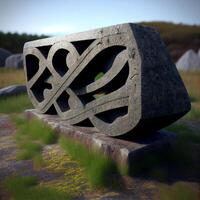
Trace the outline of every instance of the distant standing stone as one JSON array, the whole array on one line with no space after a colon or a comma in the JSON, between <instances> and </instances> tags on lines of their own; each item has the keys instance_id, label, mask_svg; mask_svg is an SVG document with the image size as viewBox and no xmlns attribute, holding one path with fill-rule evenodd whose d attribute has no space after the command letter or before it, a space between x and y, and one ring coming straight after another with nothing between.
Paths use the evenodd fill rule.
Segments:
<instances>
[{"instance_id":1,"label":"distant standing stone","mask_svg":"<svg viewBox=\"0 0 200 200\"><path fill-rule=\"evenodd\" d=\"M23 68L23 55L21 54L14 54L10 56L6 59L5 66L5 67L18 68Z\"/></svg>"},{"instance_id":2,"label":"distant standing stone","mask_svg":"<svg viewBox=\"0 0 200 200\"><path fill-rule=\"evenodd\" d=\"M194 50L189 50L183 54L181 58L180 58L176 64L178 70L189 71L191 70L192 71L200 70L200 52L198 52L199 56L198 56Z\"/></svg>"},{"instance_id":3,"label":"distant standing stone","mask_svg":"<svg viewBox=\"0 0 200 200\"><path fill-rule=\"evenodd\" d=\"M199 59L200 57L200 50L199 48L198 53Z\"/></svg>"},{"instance_id":4,"label":"distant standing stone","mask_svg":"<svg viewBox=\"0 0 200 200\"><path fill-rule=\"evenodd\" d=\"M4 67L5 66L5 62L6 58L10 56L12 54L10 52L2 48L0 48L0 67Z\"/></svg>"},{"instance_id":5,"label":"distant standing stone","mask_svg":"<svg viewBox=\"0 0 200 200\"><path fill-rule=\"evenodd\" d=\"M24 85L10 85L12 86L5 87L0 89L0 98L3 97L15 95L21 94L22 93L26 93L26 86Z\"/></svg>"}]
</instances>

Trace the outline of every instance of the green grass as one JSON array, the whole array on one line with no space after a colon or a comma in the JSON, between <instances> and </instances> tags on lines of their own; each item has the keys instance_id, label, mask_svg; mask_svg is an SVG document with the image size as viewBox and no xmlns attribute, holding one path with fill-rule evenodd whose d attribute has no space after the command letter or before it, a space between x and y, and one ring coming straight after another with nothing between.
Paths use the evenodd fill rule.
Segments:
<instances>
[{"instance_id":1,"label":"green grass","mask_svg":"<svg viewBox=\"0 0 200 200\"><path fill-rule=\"evenodd\" d=\"M53 130L42 122L36 119L32 119L28 120L23 116L14 115L13 118L14 122L19 130L17 134L17 138L22 141L23 139L31 141L36 141L38 140L42 142L42 144L52 144L56 142L57 140L57 136Z\"/></svg>"},{"instance_id":2,"label":"green grass","mask_svg":"<svg viewBox=\"0 0 200 200\"><path fill-rule=\"evenodd\" d=\"M166 185L160 185L159 188L159 192L160 196L159 199L164 200L198 200L199 198L199 192L198 190L191 187L184 183L179 182L170 186Z\"/></svg>"},{"instance_id":3,"label":"green grass","mask_svg":"<svg viewBox=\"0 0 200 200\"><path fill-rule=\"evenodd\" d=\"M195 108L193 105L189 113L187 113L184 117L185 119L190 120L200 120L200 109L199 108Z\"/></svg>"},{"instance_id":4,"label":"green grass","mask_svg":"<svg viewBox=\"0 0 200 200\"><path fill-rule=\"evenodd\" d=\"M192 142L200 144L200 134L193 131L188 125L181 123L175 123L171 125L166 128L165 129L165 130L176 133L177 138L179 142Z\"/></svg>"},{"instance_id":5,"label":"green grass","mask_svg":"<svg viewBox=\"0 0 200 200\"><path fill-rule=\"evenodd\" d=\"M11 199L18 200L62 200L66 200L70 199L69 195L65 194L67 193L60 192L56 190L50 188L44 187L37 185L39 184L36 178L34 177L21 177L17 176L15 177L11 177L7 178L4 182L5 187L8 192Z\"/></svg>"},{"instance_id":6,"label":"green grass","mask_svg":"<svg viewBox=\"0 0 200 200\"><path fill-rule=\"evenodd\" d=\"M100 72L95 76L94 80L97 81L98 80L102 77L103 77L105 73L104 72Z\"/></svg>"},{"instance_id":7,"label":"green grass","mask_svg":"<svg viewBox=\"0 0 200 200\"><path fill-rule=\"evenodd\" d=\"M112 177L119 175L118 169L116 163L101 153L94 150L89 150L82 145L72 140L62 137L58 140L61 146L71 157L79 162L80 166L84 168L87 176L92 186L97 187L116 187L119 181L113 181ZM57 142L57 135L53 132L51 128L48 127L43 123L35 119L27 120L24 116L14 115L13 120L16 125L17 129L18 129L15 137L18 144L20 150L18 154L18 159L33 159L35 165L40 166L43 161L41 156L42 146L45 144L51 144Z\"/></svg>"},{"instance_id":8,"label":"green grass","mask_svg":"<svg viewBox=\"0 0 200 200\"><path fill-rule=\"evenodd\" d=\"M71 157L79 162L80 166L84 168L87 176L90 182L93 187L116 187L118 183L119 179L114 181L112 180L113 175L118 176L119 174L117 166L115 162L102 154L102 153L92 150L90 150L86 149L83 145L68 138L62 137L58 140L61 146Z\"/></svg>"},{"instance_id":9,"label":"green grass","mask_svg":"<svg viewBox=\"0 0 200 200\"><path fill-rule=\"evenodd\" d=\"M24 116L14 115L12 118L17 128L17 132L15 138L18 144L20 150L17 156L18 159L23 160L29 159L33 159L35 166L39 166L43 164L42 155L41 157L42 146L46 144L52 144L56 142L57 140L57 136L52 129L45 125L45 124L38 120L34 119L27 120Z\"/></svg>"},{"instance_id":10,"label":"green grass","mask_svg":"<svg viewBox=\"0 0 200 200\"><path fill-rule=\"evenodd\" d=\"M144 152L144 154L140 156L133 166L129 170L128 174L131 176L138 176L151 177L162 182L170 181L173 176L173 172L177 174L175 175L195 177L199 172L200 168L199 159L199 154L198 149L199 151L200 138L200 134L189 126L186 124L180 123L175 123L164 129L171 132L173 132L176 134L176 138L167 149L167 150L163 148L159 151L155 151L148 153L148 151ZM171 171L168 169L172 169Z\"/></svg>"},{"instance_id":11,"label":"green grass","mask_svg":"<svg viewBox=\"0 0 200 200\"><path fill-rule=\"evenodd\" d=\"M42 146L39 144L27 141L22 143L21 141L19 144L20 151L17 156L17 159L20 160L25 160L29 159L34 158L40 154L42 149Z\"/></svg>"},{"instance_id":12,"label":"green grass","mask_svg":"<svg viewBox=\"0 0 200 200\"><path fill-rule=\"evenodd\" d=\"M21 94L21 95L9 97L3 98L0 99L0 113L18 113L22 112L26 109L31 108L33 107L27 95L25 94Z\"/></svg>"}]
</instances>

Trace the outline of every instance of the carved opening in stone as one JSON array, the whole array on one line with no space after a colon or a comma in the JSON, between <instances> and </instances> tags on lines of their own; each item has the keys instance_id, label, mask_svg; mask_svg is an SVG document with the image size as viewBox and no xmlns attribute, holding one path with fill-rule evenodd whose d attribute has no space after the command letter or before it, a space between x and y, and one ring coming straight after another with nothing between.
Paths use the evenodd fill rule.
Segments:
<instances>
[{"instance_id":1,"label":"carved opening in stone","mask_svg":"<svg viewBox=\"0 0 200 200\"><path fill-rule=\"evenodd\" d=\"M60 76L64 76L65 74L68 70L68 68L66 63L66 59L67 57L68 51L64 49L60 49L56 51L53 57L52 61L54 69L57 71Z\"/></svg>"},{"instance_id":2,"label":"carved opening in stone","mask_svg":"<svg viewBox=\"0 0 200 200\"><path fill-rule=\"evenodd\" d=\"M94 126L90 120L89 118L86 119L78 123L72 125L75 125L73 126L87 127L94 127Z\"/></svg>"},{"instance_id":3,"label":"carved opening in stone","mask_svg":"<svg viewBox=\"0 0 200 200\"><path fill-rule=\"evenodd\" d=\"M39 60L36 56L29 54L27 54L25 60L26 58L26 63L27 77L28 81L36 74L39 69Z\"/></svg>"},{"instance_id":4,"label":"carved opening in stone","mask_svg":"<svg viewBox=\"0 0 200 200\"><path fill-rule=\"evenodd\" d=\"M56 115L57 115L57 112L53 104L46 112L45 114Z\"/></svg>"},{"instance_id":5,"label":"carved opening in stone","mask_svg":"<svg viewBox=\"0 0 200 200\"><path fill-rule=\"evenodd\" d=\"M76 90L82 89L86 87L89 84L95 81L95 77L101 72L105 73L111 68L116 56L123 50L127 47L121 46L113 46L103 50L93 58L80 74L77 76L70 86L71 89Z\"/></svg>"},{"instance_id":6,"label":"carved opening in stone","mask_svg":"<svg viewBox=\"0 0 200 200\"><path fill-rule=\"evenodd\" d=\"M51 76L51 75L50 71L46 68L41 75L33 85L31 88L30 88L34 95L36 99L40 102L42 102L44 99L44 92L47 88L47 90L51 90L52 88L52 86L49 82L48 84L48 80Z\"/></svg>"},{"instance_id":7,"label":"carved opening in stone","mask_svg":"<svg viewBox=\"0 0 200 200\"><path fill-rule=\"evenodd\" d=\"M49 57L48 56L49 51L51 47L51 45L49 45L45 46L37 47L38 51L39 49L40 51L45 58Z\"/></svg>"},{"instance_id":8,"label":"carved opening in stone","mask_svg":"<svg viewBox=\"0 0 200 200\"><path fill-rule=\"evenodd\" d=\"M86 50L95 39L93 39L89 40L78 41L70 42L73 44L80 55Z\"/></svg>"},{"instance_id":9,"label":"carved opening in stone","mask_svg":"<svg viewBox=\"0 0 200 200\"><path fill-rule=\"evenodd\" d=\"M56 102L57 102L58 105L62 112L65 112L70 109L69 106L68 102L69 98L69 95L65 90L59 97Z\"/></svg>"},{"instance_id":10,"label":"carved opening in stone","mask_svg":"<svg viewBox=\"0 0 200 200\"><path fill-rule=\"evenodd\" d=\"M127 62L125 65L119 73L107 84L101 88L98 89L93 92L89 93L86 93L82 95L78 95L79 98L82 102L85 105L90 102L94 100L104 96L113 92L119 89L123 86L124 86L128 78L129 74L129 66Z\"/></svg>"},{"instance_id":11,"label":"carved opening in stone","mask_svg":"<svg viewBox=\"0 0 200 200\"><path fill-rule=\"evenodd\" d=\"M86 94L78 96L78 97L81 101L83 104L84 105L85 105L90 102L96 99L95 98L91 93L86 93Z\"/></svg>"},{"instance_id":12,"label":"carved opening in stone","mask_svg":"<svg viewBox=\"0 0 200 200\"><path fill-rule=\"evenodd\" d=\"M117 118L125 115L128 114L128 106L123 106L125 107L116 108L112 109L99 113L95 115L97 117L103 121L107 123L111 123L110 124L114 122Z\"/></svg>"}]
</instances>

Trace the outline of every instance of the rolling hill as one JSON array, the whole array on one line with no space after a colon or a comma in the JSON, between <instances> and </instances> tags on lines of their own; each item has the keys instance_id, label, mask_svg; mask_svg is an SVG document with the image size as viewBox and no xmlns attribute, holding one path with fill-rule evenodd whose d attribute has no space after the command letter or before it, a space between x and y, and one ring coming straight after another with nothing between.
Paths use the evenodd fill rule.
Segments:
<instances>
[{"instance_id":1,"label":"rolling hill","mask_svg":"<svg viewBox=\"0 0 200 200\"><path fill-rule=\"evenodd\" d=\"M187 50L190 49L194 49L196 52L200 47L200 25L196 25L176 24L168 22L142 22L138 24L140 24L152 27L158 31L163 39L171 55L174 62L176 62L179 57ZM22 52L23 46L25 42L42 38L48 37L49 36L41 35L30 35L26 34L10 33L6 33L0 32L0 47L3 48L7 49L13 53L18 53Z\"/></svg>"}]
</instances>

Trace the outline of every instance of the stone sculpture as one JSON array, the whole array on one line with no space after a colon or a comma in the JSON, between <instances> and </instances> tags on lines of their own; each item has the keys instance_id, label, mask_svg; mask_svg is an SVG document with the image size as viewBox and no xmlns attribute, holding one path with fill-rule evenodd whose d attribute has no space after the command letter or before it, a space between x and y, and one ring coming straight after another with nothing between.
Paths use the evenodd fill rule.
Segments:
<instances>
[{"instance_id":1,"label":"stone sculpture","mask_svg":"<svg viewBox=\"0 0 200 200\"><path fill-rule=\"evenodd\" d=\"M127 133L139 134L145 130L151 131L160 129L178 119L190 110L190 103L187 92L177 71L175 66L171 60L163 42L157 32L150 28L128 23L70 35L62 37L56 37L38 40L26 43L24 47L24 67L27 80L27 88L29 96L33 104L40 113L58 115L64 120L72 125L87 126L93 125L101 132L110 136L120 136Z\"/></svg>"}]
</instances>

